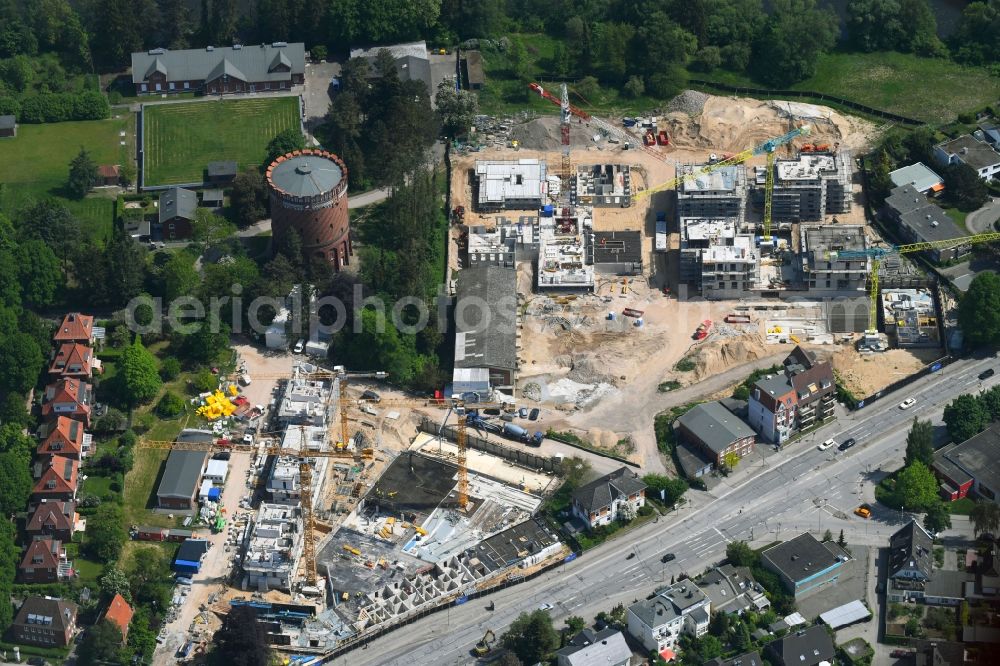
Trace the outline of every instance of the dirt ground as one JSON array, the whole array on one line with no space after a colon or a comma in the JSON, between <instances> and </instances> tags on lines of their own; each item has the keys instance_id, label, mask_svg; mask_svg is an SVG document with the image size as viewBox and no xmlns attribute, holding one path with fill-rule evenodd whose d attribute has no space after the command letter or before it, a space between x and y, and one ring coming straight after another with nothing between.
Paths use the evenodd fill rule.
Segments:
<instances>
[{"instance_id":1,"label":"dirt ground","mask_svg":"<svg viewBox=\"0 0 1000 666\"><path fill-rule=\"evenodd\" d=\"M834 368L848 389L858 398L869 396L889 384L912 374L942 356L940 349L895 349L876 354L862 355L858 353L851 347L842 347L833 356Z\"/></svg>"}]
</instances>

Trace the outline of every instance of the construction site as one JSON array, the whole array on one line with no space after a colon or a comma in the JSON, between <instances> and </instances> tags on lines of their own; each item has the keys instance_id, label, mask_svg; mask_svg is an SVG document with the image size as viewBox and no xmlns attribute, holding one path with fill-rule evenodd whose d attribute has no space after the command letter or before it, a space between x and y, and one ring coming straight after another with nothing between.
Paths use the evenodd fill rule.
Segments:
<instances>
[{"instance_id":1,"label":"construction site","mask_svg":"<svg viewBox=\"0 0 1000 666\"><path fill-rule=\"evenodd\" d=\"M574 106L562 90L530 86L560 109L560 117L520 117L478 123L478 146L467 146L453 157L452 205L460 211L453 231L459 250L452 261L453 276L472 266L462 251L467 233L510 239L521 315L517 323L514 397L520 404L547 406L544 427L572 432L597 448L612 450L627 436L635 441L629 459L659 464L653 438L643 433L636 406L656 403L659 385L689 386L734 365L780 356L797 344L826 352L849 391L858 396L872 395L901 375L913 373L945 354L947 307L934 284L904 255L929 249L922 246L891 246L866 222L863 192L854 155L862 155L885 128L818 105L713 96L687 90L656 116L601 120ZM501 212L477 205L481 173L494 161L525 164L526 172L507 171L514 184L530 182L541 205L521 210L513 199ZM544 162L545 179L534 179ZM892 369L891 376L878 370L884 364Z\"/></svg>"}]
</instances>

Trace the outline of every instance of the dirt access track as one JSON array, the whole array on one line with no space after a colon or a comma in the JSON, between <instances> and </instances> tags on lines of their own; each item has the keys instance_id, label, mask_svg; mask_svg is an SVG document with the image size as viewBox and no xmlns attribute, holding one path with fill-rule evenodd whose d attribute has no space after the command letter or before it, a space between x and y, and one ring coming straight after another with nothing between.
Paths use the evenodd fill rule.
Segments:
<instances>
[{"instance_id":1,"label":"dirt access track","mask_svg":"<svg viewBox=\"0 0 1000 666\"><path fill-rule=\"evenodd\" d=\"M668 210L668 196L639 197L630 209L595 208L592 222L595 230L641 229L645 235L644 275L622 284L621 278L606 277L598 282L596 293L567 300L533 293L533 267L522 263L518 277L519 291L525 298L520 352L519 402L544 406L539 429L569 430L609 450L625 437L632 438L630 457L647 471L664 471L670 464L657 450L653 426L654 415L670 407L722 391L743 380L752 369L780 362L792 347L763 344L759 322L741 327L719 326L734 302L679 301L660 292L667 273L662 257L652 253L655 210ZM711 96L688 91L669 104L659 123L670 133L671 145L657 149L657 154L593 139L597 129L578 123L571 127L571 160L574 165L630 163L636 192L673 180L677 163L704 163L713 153L719 156L736 153L808 123L810 134L793 142L839 144L842 149L863 152L877 133L874 124L823 107L800 103ZM518 140L521 149L487 147L479 152L453 155L452 206L465 205L467 224L494 227L497 214L479 215L473 211L470 179L476 160L545 158L552 169L559 169L561 146L557 116L539 118L511 127L509 138ZM698 343L691 339L696 326L708 318L716 323L714 334ZM698 351L695 371L681 372L674 368L679 360ZM621 315L625 307L643 311L643 326ZM657 389L666 380L676 380L682 388L668 393ZM864 222L860 205L852 215L838 215L839 220ZM763 154L746 162L751 166L765 163ZM457 256L452 255L452 267L458 269ZM607 320L612 311L618 318Z\"/></svg>"}]
</instances>

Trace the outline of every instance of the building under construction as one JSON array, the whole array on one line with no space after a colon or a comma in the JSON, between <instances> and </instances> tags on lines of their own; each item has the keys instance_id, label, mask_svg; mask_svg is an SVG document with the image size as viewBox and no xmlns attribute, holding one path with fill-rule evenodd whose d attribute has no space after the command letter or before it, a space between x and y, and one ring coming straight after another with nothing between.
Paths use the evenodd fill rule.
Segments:
<instances>
[{"instance_id":1,"label":"building under construction","mask_svg":"<svg viewBox=\"0 0 1000 666\"><path fill-rule=\"evenodd\" d=\"M439 507L458 508L457 498L454 493L457 470L455 465L412 452L404 452L385 470L358 507L359 512L372 511L401 516L412 523Z\"/></svg>"},{"instance_id":2,"label":"building under construction","mask_svg":"<svg viewBox=\"0 0 1000 666\"><path fill-rule=\"evenodd\" d=\"M864 291L871 268L871 258L839 259L830 254L845 250L863 251L869 246L863 225L834 224L836 225L802 225L800 229L801 251L801 268L808 291L814 294L832 294Z\"/></svg>"},{"instance_id":3,"label":"building under construction","mask_svg":"<svg viewBox=\"0 0 1000 666\"><path fill-rule=\"evenodd\" d=\"M680 280L699 292L706 298L721 299L742 297L758 288L759 253L754 244L752 235L739 233L737 218L705 218L685 217L680 220L681 237L680 256Z\"/></svg>"},{"instance_id":4,"label":"building under construction","mask_svg":"<svg viewBox=\"0 0 1000 666\"><path fill-rule=\"evenodd\" d=\"M521 159L501 161L477 161L475 167L475 193L476 209L481 212L492 212L515 209L528 210L538 210L542 207L547 190L546 173L546 161L535 159Z\"/></svg>"},{"instance_id":5,"label":"building under construction","mask_svg":"<svg viewBox=\"0 0 1000 666\"><path fill-rule=\"evenodd\" d=\"M253 589L261 592L273 589L291 592L303 546L303 525L301 512L298 506L281 505L262 503L255 517L248 522L243 534L243 552L242 567L244 574L242 589Z\"/></svg>"},{"instance_id":6,"label":"building under construction","mask_svg":"<svg viewBox=\"0 0 1000 666\"><path fill-rule=\"evenodd\" d=\"M738 226L743 223L748 192L746 171L742 164L724 167L684 180L677 189L677 210L678 218L733 218ZM677 178L683 178L708 165L702 164L682 164L678 163L676 169Z\"/></svg>"},{"instance_id":7,"label":"building under construction","mask_svg":"<svg viewBox=\"0 0 1000 666\"><path fill-rule=\"evenodd\" d=\"M850 152L843 151L835 153L802 153L795 159L775 159L772 204L772 219L777 222L822 221L826 215L842 214L850 211L852 203L852 171ZM763 200L766 183L766 167L758 166L755 171L756 198Z\"/></svg>"},{"instance_id":8,"label":"building under construction","mask_svg":"<svg viewBox=\"0 0 1000 666\"><path fill-rule=\"evenodd\" d=\"M571 204L598 207L630 207L632 200L631 169L627 164L579 165L572 183Z\"/></svg>"}]
</instances>

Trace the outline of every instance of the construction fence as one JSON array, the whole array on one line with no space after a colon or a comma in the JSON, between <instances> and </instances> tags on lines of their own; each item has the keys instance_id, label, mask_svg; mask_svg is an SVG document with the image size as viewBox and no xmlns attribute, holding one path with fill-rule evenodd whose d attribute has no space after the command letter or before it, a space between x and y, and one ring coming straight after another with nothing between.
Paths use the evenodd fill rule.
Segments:
<instances>
[{"instance_id":1,"label":"construction fence","mask_svg":"<svg viewBox=\"0 0 1000 666\"><path fill-rule=\"evenodd\" d=\"M503 445L496 441L487 440L467 431L466 440L467 447L472 448L509 461L524 467L554 473L558 466L558 461L551 457L539 455L523 449L516 449ZM439 434L450 442L457 442L457 429L453 426L445 426L442 430L441 425L427 418L422 418L418 428L424 432L435 435Z\"/></svg>"},{"instance_id":2,"label":"construction fence","mask_svg":"<svg viewBox=\"0 0 1000 666\"><path fill-rule=\"evenodd\" d=\"M820 101L831 102L873 116L890 121L906 125L917 126L925 124L924 122L864 105L856 102L825 93L797 90L780 90L735 86L712 81L696 79L689 79L690 84L747 96L767 99L791 97L816 99Z\"/></svg>"}]
</instances>

